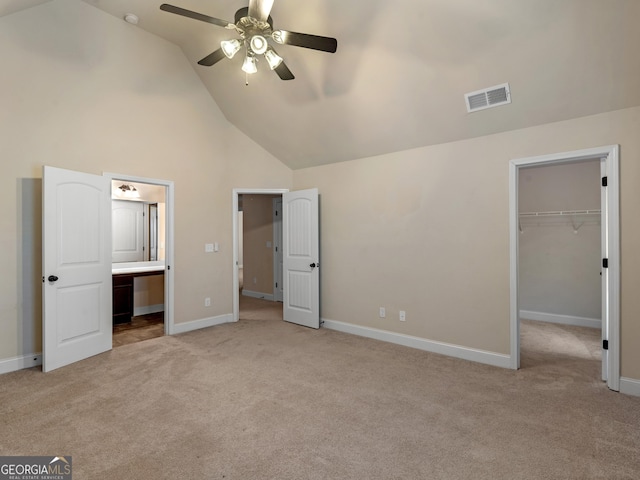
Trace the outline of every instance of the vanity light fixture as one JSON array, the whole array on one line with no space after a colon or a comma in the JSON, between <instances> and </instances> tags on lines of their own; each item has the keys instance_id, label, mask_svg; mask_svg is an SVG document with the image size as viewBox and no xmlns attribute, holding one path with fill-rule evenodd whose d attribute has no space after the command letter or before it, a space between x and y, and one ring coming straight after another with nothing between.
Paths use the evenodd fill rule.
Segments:
<instances>
[{"instance_id":1,"label":"vanity light fixture","mask_svg":"<svg viewBox=\"0 0 640 480\"><path fill-rule=\"evenodd\" d=\"M133 185L129 184L124 184L117 188L121 191L117 193L119 194L117 195L127 198L139 198L140 196L139 192L137 190Z\"/></svg>"}]
</instances>

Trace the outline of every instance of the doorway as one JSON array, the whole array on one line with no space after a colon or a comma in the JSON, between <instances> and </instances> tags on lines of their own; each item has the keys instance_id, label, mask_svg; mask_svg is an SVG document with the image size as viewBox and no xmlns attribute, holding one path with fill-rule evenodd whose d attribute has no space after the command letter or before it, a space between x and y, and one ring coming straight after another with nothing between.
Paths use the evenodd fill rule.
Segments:
<instances>
[{"instance_id":1,"label":"doorway","mask_svg":"<svg viewBox=\"0 0 640 480\"><path fill-rule=\"evenodd\" d=\"M237 255L234 265L237 275L237 285L234 281L234 295L238 294L237 319L255 319L259 318L282 319L283 310L282 287L282 224L281 219L282 193L250 192L237 192L237 208L234 208L234 219L237 223L234 227L234 251Z\"/></svg>"},{"instance_id":2,"label":"doorway","mask_svg":"<svg viewBox=\"0 0 640 480\"><path fill-rule=\"evenodd\" d=\"M291 192L285 189L234 189L232 193L233 253L233 321L239 321L239 296L238 206L240 194L269 194L282 196L282 214L283 300L282 309L284 321L315 329L320 328L320 286L319 201L319 193L317 187Z\"/></svg>"},{"instance_id":3,"label":"doorway","mask_svg":"<svg viewBox=\"0 0 640 480\"><path fill-rule=\"evenodd\" d=\"M521 243L521 233L532 219L540 225L541 221L559 224L570 222L575 236L584 228L583 235L587 232L586 225L600 217L600 249L595 268L602 260L601 277L595 288L595 295L600 297L600 305L583 306L591 315L564 315L564 320L576 322L591 320L594 310L600 309L602 349L602 378L612 390L619 390L619 268L618 145L510 161L510 244L511 310L510 314L511 330L511 366L515 369L520 368L520 352L521 318L524 306L535 305L535 295L524 297L522 288L530 278L526 278L523 285L521 273L526 272L528 265L521 265L520 248L528 249L526 242ZM520 176L529 169L590 162L597 162L595 168L599 171L602 186L595 204L591 208L577 207L564 211L554 209L525 212L520 206L521 201L525 205L530 199L520 197ZM594 290L593 283L585 282L580 288ZM571 301L561 295L555 301L560 303ZM555 316L550 315L538 320L549 320ZM601 207L597 213L595 206ZM562 320L562 315L554 315Z\"/></svg>"},{"instance_id":4,"label":"doorway","mask_svg":"<svg viewBox=\"0 0 640 480\"><path fill-rule=\"evenodd\" d=\"M171 269L173 250L173 182L118 174L104 174L111 179L112 186L113 256L113 347L145 340L173 333L173 275ZM116 320L118 316L122 317L122 321ZM117 309L123 310L120 316ZM138 252L133 257L131 252Z\"/></svg>"},{"instance_id":5,"label":"doorway","mask_svg":"<svg viewBox=\"0 0 640 480\"><path fill-rule=\"evenodd\" d=\"M600 347L602 335L601 280L601 160L596 158L578 162L522 167L519 172L519 288L521 359L523 368L535 368L540 365L553 364L555 368L576 379L581 378L590 381L600 377L602 360Z\"/></svg>"}]
</instances>

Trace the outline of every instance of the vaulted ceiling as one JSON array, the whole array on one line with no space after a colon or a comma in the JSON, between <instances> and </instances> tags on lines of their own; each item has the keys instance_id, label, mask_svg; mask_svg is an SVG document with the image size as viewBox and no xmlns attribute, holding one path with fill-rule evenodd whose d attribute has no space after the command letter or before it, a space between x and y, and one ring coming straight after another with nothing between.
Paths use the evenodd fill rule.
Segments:
<instances>
[{"instance_id":1,"label":"vaulted ceiling","mask_svg":"<svg viewBox=\"0 0 640 480\"><path fill-rule=\"evenodd\" d=\"M162 0L82 0L120 19L127 13L135 13L140 19L138 27L179 45L228 121L293 169L365 157L490 134L640 105L640 27L640 1L636 0L338 0L276 0L271 13L275 28L338 38L338 51L332 54L286 45L278 46L278 51L297 79L284 82L261 61L246 86L241 54L210 67L199 66L196 62L218 48L221 40L239 37L234 31L159 10ZM507 82L511 85L512 104L468 114L463 94ZM167 0L167 3L233 22L235 11L248 5L248 0ZM48 0L0 0L0 15L43 3Z\"/></svg>"}]
</instances>

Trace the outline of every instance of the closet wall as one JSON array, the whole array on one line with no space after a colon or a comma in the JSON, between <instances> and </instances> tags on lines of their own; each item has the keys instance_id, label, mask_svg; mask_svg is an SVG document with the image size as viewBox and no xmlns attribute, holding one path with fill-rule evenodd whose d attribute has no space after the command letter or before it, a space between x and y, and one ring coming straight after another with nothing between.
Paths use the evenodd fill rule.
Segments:
<instances>
[{"instance_id":1,"label":"closet wall","mask_svg":"<svg viewBox=\"0 0 640 480\"><path fill-rule=\"evenodd\" d=\"M596 159L579 163L521 169L519 180L519 205L521 233L519 237L519 298L521 318L579 324L600 328L601 323L601 234L599 214L575 214L531 216L525 213L543 213L565 211L600 210L600 161Z\"/></svg>"}]
</instances>

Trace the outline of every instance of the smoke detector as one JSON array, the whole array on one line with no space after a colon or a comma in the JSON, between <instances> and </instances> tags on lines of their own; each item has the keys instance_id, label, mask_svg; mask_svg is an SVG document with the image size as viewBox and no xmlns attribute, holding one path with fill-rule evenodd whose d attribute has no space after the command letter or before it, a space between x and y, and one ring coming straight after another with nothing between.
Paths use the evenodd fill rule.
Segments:
<instances>
[{"instance_id":1,"label":"smoke detector","mask_svg":"<svg viewBox=\"0 0 640 480\"><path fill-rule=\"evenodd\" d=\"M507 83L502 84L465 94L465 99L468 113L511 103L511 98L509 84Z\"/></svg>"},{"instance_id":2,"label":"smoke detector","mask_svg":"<svg viewBox=\"0 0 640 480\"><path fill-rule=\"evenodd\" d=\"M129 23L133 25L137 25L139 21L139 17L136 15L132 13L128 13L124 15L124 20Z\"/></svg>"}]
</instances>

